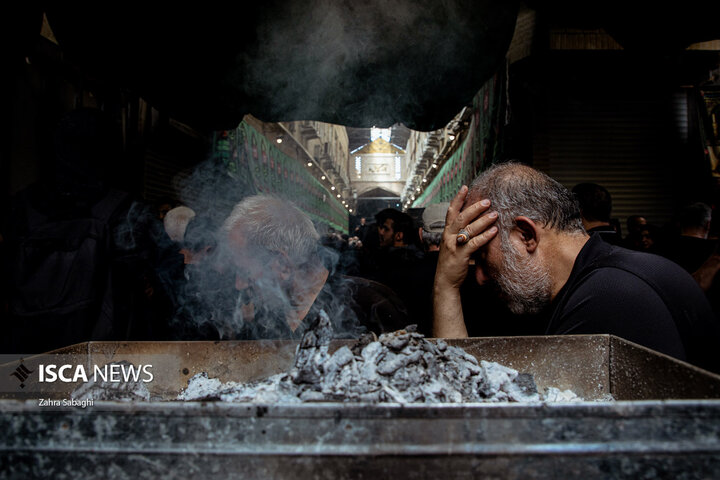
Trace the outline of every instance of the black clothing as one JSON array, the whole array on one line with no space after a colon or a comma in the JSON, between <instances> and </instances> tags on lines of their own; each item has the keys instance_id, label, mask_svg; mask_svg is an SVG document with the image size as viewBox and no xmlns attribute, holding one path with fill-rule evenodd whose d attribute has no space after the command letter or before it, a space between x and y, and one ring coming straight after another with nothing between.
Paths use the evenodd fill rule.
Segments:
<instances>
[{"instance_id":1,"label":"black clothing","mask_svg":"<svg viewBox=\"0 0 720 480\"><path fill-rule=\"evenodd\" d=\"M599 235L604 241L613 245L622 245L622 237L617 233L613 227L609 225L605 225L592 228L587 230L587 233L591 235Z\"/></svg>"},{"instance_id":2,"label":"black clothing","mask_svg":"<svg viewBox=\"0 0 720 480\"><path fill-rule=\"evenodd\" d=\"M370 280L343 275L331 275L328 279L299 327L294 332L285 321L285 314L277 311L256 311L254 320L245 324L234 338L244 340L269 339L300 339L307 329L316 319L321 309L328 314L333 326L334 338L358 338L369 331L379 334L405 328L410 322L405 307L400 299L389 289L383 285Z\"/></svg>"},{"instance_id":3,"label":"black clothing","mask_svg":"<svg viewBox=\"0 0 720 480\"><path fill-rule=\"evenodd\" d=\"M412 323L418 324L418 332L428 337L432 337L433 317L433 288L439 253L438 251L429 251L421 258L409 265L402 278L395 287L396 291L401 297L408 309Z\"/></svg>"},{"instance_id":4,"label":"black clothing","mask_svg":"<svg viewBox=\"0 0 720 480\"><path fill-rule=\"evenodd\" d=\"M374 261L374 271L363 271L364 278L368 278L388 287L396 294L408 308L412 324L418 324L420 333L428 334L432 323L432 307L431 300L437 254L427 262L423 261L425 254L413 244L408 246L383 248L375 252Z\"/></svg>"},{"instance_id":5,"label":"black clothing","mask_svg":"<svg viewBox=\"0 0 720 480\"><path fill-rule=\"evenodd\" d=\"M660 254L678 264L690 273L694 273L711 255L715 249L716 245L715 241L706 239L688 236L680 235L669 242L660 252Z\"/></svg>"},{"instance_id":6,"label":"black clothing","mask_svg":"<svg viewBox=\"0 0 720 480\"><path fill-rule=\"evenodd\" d=\"M354 235L358 237L360 241L364 242L368 233L369 229L369 225L367 224L361 224L356 227L354 231Z\"/></svg>"},{"instance_id":7,"label":"black clothing","mask_svg":"<svg viewBox=\"0 0 720 480\"><path fill-rule=\"evenodd\" d=\"M661 257L609 245L596 235L590 238L577 257L569 278L552 303L551 317L545 334L612 334L710 370L720 372L720 358L714 354L720 344L720 335L717 322L703 293L692 278L675 264Z\"/></svg>"},{"instance_id":8,"label":"black clothing","mask_svg":"<svg viewBox=\"0 0 720 480\"><path fill-rule=\"evenodd\" d=\"M38 183L27 187L12 199L8 224L3 229L7 251L1 267L9 296L2 323L4 334L0 339L0 348L3 352L39 353L86 341L145 340L157 335L164 329L172 306L154 271L154 241L148 209L125 193L111 189L82 188L78 186L61 190L52 185Z\"/></svg>"},{"instance_id":9,"label":"black clothing","mask_svg":"<svg viewBox=\"0 0 720 480\"><path fill-rule=\"evenodd\" d=\"M332 320L335 338L356 338L369 331L379 334L403 328L411 323L404 304L390 289L374 281L335 273L330 275L307 314L297 329L293 331L286 322L287 301L277 301L272 305L254 305L253 321L244 321L237 313L243 304L253 302L253 294L249 291L237 292L234 288L234 275L217 273L214 269L201 266L188 265L188 282L183 303L173 321L171 340L216 340L232 338L239 340L278 339L300 339L305 331L313 322L322 308Z\"/></svg>"}]
</instances>

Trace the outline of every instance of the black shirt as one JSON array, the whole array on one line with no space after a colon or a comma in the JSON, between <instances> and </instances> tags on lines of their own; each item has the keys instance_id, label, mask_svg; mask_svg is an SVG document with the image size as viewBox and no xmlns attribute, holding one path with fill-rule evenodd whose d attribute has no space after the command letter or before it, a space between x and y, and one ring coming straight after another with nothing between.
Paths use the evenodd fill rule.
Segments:
<instances>
[{"instance_id":1,"label":"black shirt","mask_svg":"<svg viewBox=\"0 0 720 480\"><path fill-rule=\"evenodd\" d=\"M615 230L612 226L608 225L603 225L586 230L588 234L600 236L604 241L613 245L620 245L622 242L622 238Z\"/></svg>"},{"instance_id":2,"label":"black shirt","mask_svg":"<svg viewBox=\"0 0 720 480\"><path fill-rule=\"evenodd\" d=\"M270 339L300 339L316 318L320 310L324 310L328 315L333 325L333 338L357 338L370 331L378 335L404 328L411 323L405 306L400 298L391 290L385 286L371 280L346 275L334 274L329 276L310 309L298 327L292 331L285 319L285 312L281 309L268 309L260 307L255 313L255 321L244 323L234 338L245 340Z\"/></svg>"},{"instance_id":3,"label":"black shirt","mask_svg":"<svg viewBox=\"0 0 720 480\"><path fill-rule=\"evenodd\" d=\"M716 242L712 240L688 236L681 235L670 241L668 245L658 253L678 264L691 274L697 271L702 265L712 254L716 247Z\"/></svg>"},{"instance_id":4,"label":"black shirt","mask_svg":"<svg viewBox=\"0 0 720 480\"><path fill-rule=\"evenodd\" d=\"M720 364L714 352L720 345L720 335L717 322L703 293L691 276L676 264L656 255L632 251L606 243L598 235L593 235L579 253L568 280L552 303L551 315L546 334L612 334L713 371L720 371Z\"/></svg>"}]
</instances>

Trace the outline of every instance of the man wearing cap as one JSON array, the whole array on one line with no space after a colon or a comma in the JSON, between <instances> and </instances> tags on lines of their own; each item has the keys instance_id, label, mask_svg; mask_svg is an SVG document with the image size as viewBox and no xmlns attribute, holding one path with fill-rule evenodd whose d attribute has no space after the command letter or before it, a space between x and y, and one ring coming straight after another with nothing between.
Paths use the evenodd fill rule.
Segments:
<instances>
[{"instance_id":1,"label":"man wearing cap","mask_svg":"<svg viewBox=\"0 0 720 480\"><path fill-rule=\"evenodd\" d=\"M449 201L428 205L424 210L422 216L423 225L418 230L420 239L426 252L438 252L443 233L445 226L445 219L449 205ZM437 254L434 254L434 264L437 264Z\"/></svg>"}]
</instances>

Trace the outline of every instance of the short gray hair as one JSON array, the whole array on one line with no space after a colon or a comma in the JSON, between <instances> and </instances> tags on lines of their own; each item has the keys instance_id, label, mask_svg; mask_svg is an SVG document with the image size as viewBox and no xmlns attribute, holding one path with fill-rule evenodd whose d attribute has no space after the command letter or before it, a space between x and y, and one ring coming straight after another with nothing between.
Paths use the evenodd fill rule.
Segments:
<instances>
[{"instance_id":1,"label":"short gray hair","mask_svg":"<svg viewBox=\"0 0 720 480\"><path fill-rule=\"evenodd\" d=\"M516 216L525 216L537 223L567 233L578 234L585 233L576 199L568 189L542 172L516 162L508 162L495 165L478 176L470 186L468 198L474 201L487 197L491 202L491 208L499 213L498 220L500 230L506 232L513 228Z\"/></svg>"},{"instance_id":2,"label":"short gray hair","mask_svg":"<svg viewBox=\"0 0 720 480\"><path fill-rule=\"evenodd\" d=\"M271 251L281 251L286 253L290 259L299 264L304 263L317 252L318 242L320 237L311 220L306 214L290 202L273 195L262 194L247 197L235 205L232 211L223 224L222 230L227 236L235 227L240 227L247 241L254 245L263 247Z\"/></svg>"},{"instance_id":3,"label":"short gray hair","mask_svg":"<svg viewBox=\"0 0 720 480\"><path fill-rule=\"evenodd\" d=\"M423 230L422 235L422 242L426 249L432 246L436 246L440 245L442 238L443 232L430 232Z\"/></svg>"}]
</instances>

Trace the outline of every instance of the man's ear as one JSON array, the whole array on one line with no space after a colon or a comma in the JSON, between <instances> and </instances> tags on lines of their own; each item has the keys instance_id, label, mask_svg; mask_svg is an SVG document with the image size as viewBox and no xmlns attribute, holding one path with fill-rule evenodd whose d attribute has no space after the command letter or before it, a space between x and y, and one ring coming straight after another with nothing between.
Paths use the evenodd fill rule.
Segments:
<instances>
[{"instance_id":1,"label":"man's ear","mask_svg":"<svg viewBox=\"0 0 720 480\"><path fill-rule=\"evenodd\" d=\"M394 237L394 241L397 242L402 242L404 237L404 233L402 232L396 232Z\"/></svg>"},{"instance_id":2,"label":"man's ear","mask_svg":"<svg viewBox=\"0 0 720 480\"><path fill-rule=\"evenodd\" d=\"M533 253L537 248L539 242L538 238L539 228L537 224L532 220L525 216L517 216L515 220L516 227L520 235L520 240L525 247L528 253Z\"/></svg>"},{"instance_id":3,"label":"man's ear","mask_svg":"<svg viewBox=\"0 0 720 480\"><path fill-rule=\"evenodd\" d=\"M418 232L418 234L420 242L424 241L423 240L423 228L421 227L419 227Z\"/></svg>"}]
</instances>

